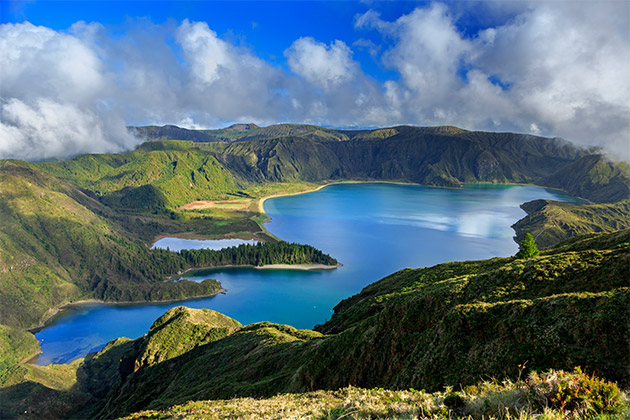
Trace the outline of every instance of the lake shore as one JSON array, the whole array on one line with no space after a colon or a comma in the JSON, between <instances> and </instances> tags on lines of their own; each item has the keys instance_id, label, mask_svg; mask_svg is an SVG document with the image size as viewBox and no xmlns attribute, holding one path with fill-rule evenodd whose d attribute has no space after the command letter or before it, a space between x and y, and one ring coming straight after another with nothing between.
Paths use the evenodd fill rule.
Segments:
<instances>
[{"instance_id":1,"label":"lake shore","mask_svg":"<svg viewBox=\"0 0 630 420\"><path fill-rule=\"evenodd\" d=\"M90 304L102 304L114 306L121 305L129 305L153 303L165 303L182 302L197 299L201 299L227 293L226 289L221 288L220 290L215 293L206 295L192 296L179 299L157 300L125 301L121 301L117 302L113 301L105 301L97 299L85 299L74 301L66 302L51 309L46 313L38 325L35 327L27 329L27 331L35 334L44 328L57 316L71 308L76 306L80 306Z\"/></svg>"},{"instance_id":2,"label":"lake shore","mask_svg":"<svg viewBox=\"0 0 630 420\"><path fill-rule=\"evenodd\" d=\"M342 266L340 263L336 265L312 264L272 264L261 266L252 266L256 269L261 270L298 270L307 270L305 271L314 270L330 270L335 269Z\"/></svg>"},{"instance_id":3,"label":"lake shore","mask_svg":"<svg viewBox=\"0 0 630 420\"><path fill-rule=\"evenodd\" d=\"M269 199L283 197L305 194L315 192L332 185L349 184L360 184L373 183L403 185L422 185L414 182L396 181L370 180L343 180L341 181L324 181L324 184L303 191L295 192L279 193L263 197L258 200L258 209L260 214L267 216L266 212L264 210L264 202Z\"/></svg>"},{"instance_id":4,"label":"lake shore","mask_svg":"<svg viewBox=\"0 0 630 420\"><path fill-rule=\"evenodd\" d=\"M202 267L190 268L169 277L169 281L175 281L181 278L184 274L196 271L217 270L228 268L249 268L259 270L296 270L301 271L324 270L331 270L343 266L343 264L339 263L335 265L313 264L270 264L262 266L258 266L245 264L241 265L228 265L220 266Z\"/></svg>"}]
</instances>

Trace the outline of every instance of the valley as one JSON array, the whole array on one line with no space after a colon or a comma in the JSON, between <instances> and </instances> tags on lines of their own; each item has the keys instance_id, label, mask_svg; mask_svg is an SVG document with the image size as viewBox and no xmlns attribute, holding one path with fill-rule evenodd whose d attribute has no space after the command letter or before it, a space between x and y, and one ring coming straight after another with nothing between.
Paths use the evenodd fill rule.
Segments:
<instances>
[{"instance_id":1,"label":"valley","mask_svg":"<svg viewBox=\"0 0 630 420\"><path fill-rule=\"evenodd\" d=\"M629 362L622 352L629 328L622 312L627 303L630 171L627 163L611 161L596 150L581 149L561 140L507 133L472 132L451 127L400 127L353 131L334 130L313 126L285 124L242 131L136 128L148 141L129 153L79 156L68 161L39 163L11 160L0 161L0 282L0 397L12 403L0 414L14 418L21 403L58 416L87 414L76 407L98 406L97 414L109 418L196 400L252 396L267 397L282 392L300 392L356 386L438 390L445 385L474 385L484 374L514 379L522 362L532 370L581 368L627 387L623 366ZM254 248L214 255L212 251L174 253L149 247L160 236L257 239L269 250L280 249L290 237L267 228L266 198L316 190L329 183L380 181L418 184L460 190L517 184L560 189L583 201L561 202L552 196L517 202L528 215L514 225L517 240L531 232L545 251L533 260L515 261L510 256L516 245L502 255L493 250L473 261L461 262L408 260L403 266L384 266L372 286L356 285L328 299L349 297L324 316L315 331L300 330L264 319L233 319L221 314L203 316L191 309L170 309L162 323L194 318L194 329L184 322L181 332L161 337L155 323L144 338L116 340L99 352L67 365L43 367L20 363L38 353L38 341L27 330L38 326L61 305L87 299L111 302L166 301L213 295L225 289L211 274L203 281L164 281L186 269L262 263ZM338 263L353 266L323 242L300 246L265 264ZM194 370L200 361L219 370L208 376ZM83 382L70 389L61 384L71 376ZM154 386L159 375L168 389ZM188 372L169 378L173 371ZM312 320L299 327L312 328Z\"/></svg>"}]
</instances>

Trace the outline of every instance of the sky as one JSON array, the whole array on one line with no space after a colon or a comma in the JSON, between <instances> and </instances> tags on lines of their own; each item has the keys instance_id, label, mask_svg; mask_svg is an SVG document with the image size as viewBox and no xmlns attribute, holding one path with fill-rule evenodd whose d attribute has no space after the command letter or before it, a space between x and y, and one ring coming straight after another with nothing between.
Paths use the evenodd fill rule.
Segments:
<instances>
[{"instance_id":1,"label":"sky","mask_svg":"<svg viewBox=\"0 0 630 420\"><path fill-rule=\"evenodd\" d=\"M262 126L278 123L309 123L335 128L370 128L405 124L423 126L452 125L471 130L508 131L568 139L580 145L603 147L612 158L630 160L630 1L364 1L229 1L0 1L0 157L33 160L64 159L82 153L110 153L133 149L142 141L128 132L127 126L172 124L188 128L221 128L236 122L253 122Z\"/></svg>"}]
</instances>

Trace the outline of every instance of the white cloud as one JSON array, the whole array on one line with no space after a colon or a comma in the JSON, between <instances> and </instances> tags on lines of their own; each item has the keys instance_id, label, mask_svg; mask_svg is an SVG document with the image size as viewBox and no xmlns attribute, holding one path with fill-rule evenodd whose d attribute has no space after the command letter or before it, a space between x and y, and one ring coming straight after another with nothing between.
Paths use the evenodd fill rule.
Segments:
<instances>
[{"instance_id":1,"label":"white cloud","mask_svg":"<svg viewBox=\"0 0 630 420\"><path fill-rule=\"evenodd\" d=\"M291 71L303 77L311 84L319 88L326 90L332 89L336 87L340 84L353 78L357 72L357 64L351 59L352 51L344 42L337 40L333 42L328 46L309 37L306 37L297 39L285 53Z\"/></svg>"},{"instance_id":2,"label":"white cloud","mask_svg":"<svg viewBox=\"0 0 630 420\"><path fill-rule=\"evenodd\" d=\"M376 29L386 38L394 38L395 42L383 55L383 62L400 73L400 80L385 82L385 97L392 108L399 110L400 120L408 123L426 125L449 124L484 130L513 130L567 138L581 143L607 146L618 157L629 159L630 103L630 43L628 29L630 7L627 2L582 2L578 5L570 2L532 2L509 9L516 15L504 23L467 36L457 28L456 19L445 5L435 3L426 8L421 8L392 22L383 21L375 12L371 11L357 18L355 24L358 29ZM499 3L495 6L505 13L504 5ZM492 11L494 3L485 5Z\"/></svg>"},{"instance_id":3,"label":"white cloud","mask_svg":"<svg viewBox=\"0 0 630 420\"><path fill-rule=\"evenodd\" d=\"M182 45L192 69L194 76L200 81L206 83L211 83L216 81L221 77L220 72L224 69L228 70L235 67L235 61L230 49L230 45L218 38L216 33L210 29L205 22L190 23L186 18L182 23L176 32L177 41Z\"/></svg>"},{"instance_id":4,"label":"white cloud","mask_svg":"<svg viewBox=\"0 0 630 420\"><path fill-rule=\"evenodd\" d=\"M0 94L3 98L7 95L31 99L40 96L52 97L81 102L92 99L103 88L104 82L100 60L94 52L74 36L59 33L47 28L34 26L29 23L0 25L0 68L2 68L2 84L0 84Z\"/></svg>"},{"instance_id":5,"label":"white cloud","mask_svg":"<svg viewBox=\"0 0 630 420\"><path fill-rule=\"evenodd\" d=\"M379 126L403 124L429 125L448 124L471 129L526 132L550 136L560 136L586 144L604 144L622 158L630 159L630 68L630 2L574 2L506 2L431 4L389 22L372 10L355 18L357 40L350 45L340 39L327 44L310 37L297 38L285 51L287 69L259 58L254 52L235 46L202 22L173 22L157 25L142 19L129 21L117 37L101 24L78 22L65 32L27 24L0 24L0 158L9 157L33 159L63 158L84 152L116 151L134 147L138 141L126 134L125 125L154 124L180 124L189 127L214 127L237 121L265 124L280 122L312 123L333 126ZM363 72L353 53L353 48L365 49L395 76L379 83ZM476 33L462 33L460 18L474 14L479 5L488 13L490 26Z\"/></svg>"},{"instance_id":6,"label":"white cloud","mask_svg":"<svg viewBox=\"0 0 630 420\"><path fill-rule=\"evenodd\" d=\"M138 142L126 131L124 119L107 110L109 77L98 54L86 43L72 35L25 23L13 25L0 25L0 66L2 70L0 82L0 156L34 160L54 158L65 158L84 152L110 152L128 149ZM88 34L89 25L82 25L83 33Z\"/></svg>"},{"instance_id":7,"label":"white cloud","mask_svg":"<svg viewBox=\"0 0 630 420\"><path fill-rule=\"evenodd\" d=\"M136 140L127 133L123 121L98 115L91 111L69 104L62 104L46 99L38 99L33 106L14 98L0 106L0 155L6 158L17 158L31 160L62 158L88 152L107 153L125 150L133 146Z\"/></svg>"}]
</instances>

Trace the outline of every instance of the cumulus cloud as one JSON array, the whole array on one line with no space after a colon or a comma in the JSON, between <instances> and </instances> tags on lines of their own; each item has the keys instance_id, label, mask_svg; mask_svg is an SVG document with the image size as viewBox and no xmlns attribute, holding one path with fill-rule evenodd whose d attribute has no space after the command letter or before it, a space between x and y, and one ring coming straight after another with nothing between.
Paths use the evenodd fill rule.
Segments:
<instances>
[{"instance_id":1,"label":"cumulus cloud","mask_svg":"<svg viewBox=\"0 0 630 420\"><path fill-rule=\"evenodd\" d=\"M333 42L328 46L309 37L304 37L295 41L285 53L291 71L301 76L313 85L324 90L328 90L336 87L340 84L354 77L357 71L357 64L351 59L352 51L344 42L337 40Z\"/></svg>"},{"instance_id":2,"label":"cumulus cloud","mask_svg":"<svg viewBox=\"0 0 630 420\"><path fill-rule=\"evenodd\" d=\"M627 30L628 5L622 2L580 3L579 7L567 2L533 2L510 9L515 15L503 24L481 30L472 36L464 34L456 25L456 18L445 5L436 3L426 8L421 8L392 22L382 20L378 14L372 11L358 17L354 25L360 30L378 30L385 37L393 37L396 43L383 54L383 63L401 74L400 80L385 83L386 97L391 107L400 110L400 120L418 124L452 124L474 129L509 130L564 137L584 144L606 146L618 158L630 159L630 148L627 134L630 128L630 86L629 82L630 44ZM503 4L497 4L501 12L506 13Z\"/></svg>"},{"instance_id":3,"label":"cumulus cloud","mask_svg":"<svg viewBox=\"0 0 630 420\"><path fill-rule=\"evenodd\" d=\"M478 5L459 2L447 5L435 2L392 20L385 20L373 9L355 18L356 41L335 40L327 44L306 35L285 46L285 63L273 64L224 39L205 23L186 20L156 25L144 19L131 20L113 37L112 29L99 24L79 22L64 32L27 24L0 24L0 158L46 159L65 158L82 152L112 152L132 148L140 141L127 133L125 125L176 124L188 127L215 127L238 121L268 124L279 122L310 123L341 127L360 127L404 124L425 125L449 124L471 129L526 132L549 136L559 136L585 144L605 145L619 157L629 159L628 133L630 129L630 35L627 30L630 5L625 2L553 2L488 2L481 5L491 18L476 32L464 32L461 20L474 13ZM363 70L352 49L366 51L395 77L378 82Z\"/></svg>"},{"instance_id":4,"label":"cumulus cloud","mask_svg":"<svg viewBox=\"0 0 630 420\"><path fill-rule=\"evenodd\" d=\"M113 152L127 149L138 142L126 131L125 120L107 110L107 94L108 76L96 52L75 36L27 24L0 25L0 66L3 70L0 82L0 157L7 157L36 160L67 157L86 152Z\"/></svg>"},{"instance_id":5,"label":"cumulus cloud","mask_svg":"<svg viewBox=\"0 0 630 420\"><path fill-rule=\"evenodd\" d=\"M124 122L110 115L99 115L87 109L81 109L75 105L58 103L47 99L37 99L33 106L14 98L3 104L0 109L0 155L7 158L17 158L31 160L62 158L88 152L107 153L125 150L133 146L136 140L127 133Z\"/></svg>"}]
</instances>

